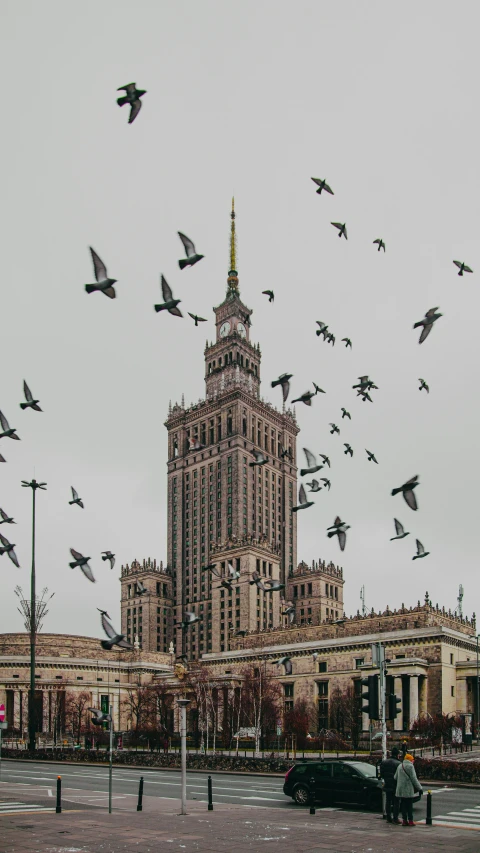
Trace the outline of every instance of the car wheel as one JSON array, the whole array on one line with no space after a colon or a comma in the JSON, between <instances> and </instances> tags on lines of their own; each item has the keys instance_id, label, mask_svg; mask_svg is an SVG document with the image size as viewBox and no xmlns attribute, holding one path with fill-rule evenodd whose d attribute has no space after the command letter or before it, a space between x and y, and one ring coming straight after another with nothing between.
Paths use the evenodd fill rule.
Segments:
<instances>
[{"instance_id":1,"label":"car wheel","mask_svg":"<svg viewBox=\"0 0 480 853\"><path fill-rule=\"evenodd\" d=\"M294 791L293 798L296 804L304 806L309 804L310 799L310 793L308 789L304 786L300 786Z\"/></svg>"}]
</instances>

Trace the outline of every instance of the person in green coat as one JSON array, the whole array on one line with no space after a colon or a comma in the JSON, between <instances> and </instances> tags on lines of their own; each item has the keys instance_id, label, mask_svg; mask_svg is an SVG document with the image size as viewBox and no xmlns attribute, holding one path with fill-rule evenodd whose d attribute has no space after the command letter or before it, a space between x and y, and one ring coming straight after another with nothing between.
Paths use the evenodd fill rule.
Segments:
<instances>
[{"instance_id":1,"label":"person in green coat","mask_svg":"<svg viewBox=\"0 0 480 853\"><path fill-rule=\"evenodd\" d=\"M415 758L407 752L403 761L398 767L395 773L396 789L396 797L400 799L400 807L402 814L403 822L402 826L414 826L413 815L413 799L416 792L423 794L423 789L417 778L413 763Z\"/></svg>"}]
</instances>

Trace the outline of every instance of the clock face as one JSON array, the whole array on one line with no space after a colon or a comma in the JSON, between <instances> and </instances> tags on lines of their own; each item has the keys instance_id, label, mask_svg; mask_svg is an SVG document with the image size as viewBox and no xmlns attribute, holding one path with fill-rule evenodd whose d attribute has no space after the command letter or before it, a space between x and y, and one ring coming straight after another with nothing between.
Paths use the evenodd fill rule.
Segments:
<instances>
[{"instance_id":1,"label":"clock face","mask_svg":"<svg viewBox=\"0 0 480 853\"><path fill-rule=\"evenodd\" d=\"M224 337L228 335L231 329L231 324L227 321L222 324L222 325L219 332L220 333L220 337Z\"/></svg>"},{"instance_id":2,"label":"clock face","mask_svg":"<svg viewBox=\"0 0 480 853\"><path fill-rule=\"evenodd\" d=\"M246 330L244 324L240 322L237 325L236 330L239 335L243 338L245 338L246 334Z\"/></svg>"}]
</instances>

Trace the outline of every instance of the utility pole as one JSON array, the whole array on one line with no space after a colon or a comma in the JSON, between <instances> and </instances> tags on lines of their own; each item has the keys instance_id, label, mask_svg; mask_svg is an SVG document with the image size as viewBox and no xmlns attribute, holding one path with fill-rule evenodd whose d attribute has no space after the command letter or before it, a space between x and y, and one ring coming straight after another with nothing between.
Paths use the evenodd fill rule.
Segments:
<instances>
[{"instance_id":1,"label":"utility pole","mask_svg":"<svg viewBox=\"0 0 480 853\"><path fill-rule=\"evenodd\" d=\"M114 726L113 723L113 705L110 704L109 707L109 813L112 814L112 786L113 764L113 730Z\"/></svg>"},{"instance_id":2,"label":"utility pole","mask_svg":"<svg viewBox=\"0 0 480 853\"><path fill-rule=\"evenodd\" d=\"M187 798L186 795L186 708L191 700L184 698L178 698L177 703L180 709L180 725L181 747L181 815L187 815L186 807Z\"/></svg>"},{"instance_id":3,"label":"utility pole","mask_svg":"<svg viewBox=\"0 0 480 853\"><path fill-rule=\"evenodd\" d=\"M37 489L46 490L46 483L39 483L34 479L30 482L22 481L22 487L31 487L33 500L32 513L32 556L31 579L30 614L30 680L29 703L28 725L29 743L28 747L29 751L34 752L36 748L35 698L35 681L37 617L36 596L35 555L35 498Z\"/></svg>"}]
</instances>

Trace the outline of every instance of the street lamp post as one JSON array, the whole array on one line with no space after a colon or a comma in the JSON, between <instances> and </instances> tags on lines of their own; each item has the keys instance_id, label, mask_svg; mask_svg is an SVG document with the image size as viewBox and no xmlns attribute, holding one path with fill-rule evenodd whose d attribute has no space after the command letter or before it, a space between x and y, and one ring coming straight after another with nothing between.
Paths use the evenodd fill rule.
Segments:
<instances>
[{"instance_id":1,"label":"street lamp post","mask_svg":"<svg viewBox=\"0 0 480 853\"><path fill-rule=\"evenodd\" d=\"M186 708L191 700L184 698L178 698L177 703L180 709L180 725L181 747L181 815L187 815L186 806Z\"/></svg>"},{"instance_id":2,"label":"street lamp post","mask_svg":"<svg viewBox=\"0 0 480 853\"><path fill-rule=\"evenodd\" d=\"M31 487L33 500L32 515L32 556L31 579L30 614L30 677L29 710L28 728L29 742L28 749L34 753L36 747L35 700L35 664L36 642L36 588L35 565L35 498L37 489L46 490L46 483L39 483L34 479L30 482L22 481L22 487Z\"/></svg>"}]
</instances>

